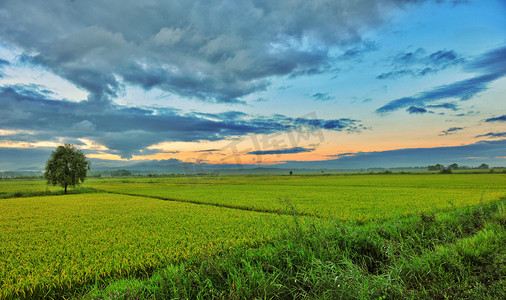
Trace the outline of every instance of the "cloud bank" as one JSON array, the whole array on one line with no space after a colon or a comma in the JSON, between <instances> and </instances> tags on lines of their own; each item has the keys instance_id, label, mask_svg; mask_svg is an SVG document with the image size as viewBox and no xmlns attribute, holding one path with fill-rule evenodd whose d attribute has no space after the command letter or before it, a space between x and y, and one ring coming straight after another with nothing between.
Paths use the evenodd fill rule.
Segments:
<instances>
[{"instance_id":1,"label":"cloud bank","mask_svg":"<svg viewBox=\"0 0 506 300\"><path fill-rule=\"evenodd\" d=\"M140 108L128 107L107 103L99 103L92 101L74 102L52 99L42 87L32 86L17 85L13 86L0 87L0 128L19 132L15 135L0 135L0 141L20 141L32 143L40 141L68 142L81 145L80 139L90 140L99 145L103 145L113 153L125 158L130 158L151 145L167 141L213 141L250 134L269 134L282 131L289 131L304 128L311 130L323 129L336 131L357 132L364 128L360 121L347 118L325 120L311 117L292 118L283 115L263 116L256 116L237 111L229 111L215 114L194 112L185 114L176 109L162 108Z\"/></svg>"},{"instance_id":2,"label":"cloud bank","mask_svg":"<svg viewBox=\"0 0 506 300\"><path fill-rule=\"evenodd\" d=\"M465 59L459 55L453 50L440 50L425 56L426 50L422 48L418 48L417 51L397 54L392 60L392 62L394 69L393 70L379 75L375 78L380 79L394 79L405 76L419 77L438 72L453 66L462 65L465 61Z\"/></svg>"},{"instance_id":3,"label":"cloud bank","mask_svg":"<svg viewBox=\"0 0 506 300\"><path fill-rule=\"evenodd\" d=\"M380 25L389 16L387 12L423 1L396 0L324 1L285 0L279 1L216 0L174 1L154 0L150 1L114 0L66 1L56 0L34 1L29 4L14 0L4 0L0 9L0 39L24 51L23 61L45 67L89 92L89 101L105 101L118 95L127 84L149 89L155 88L184 97L223 103L240 102L242 97L266 89L272 76L295 76L320 73L328 70L332 58L328 51L332 48L356 44L362 40L360 32ZM375 46L365 42L366 49L351 49L346 56L354 56Z\"/></svg>"},{"instance_id":4,"label":"cloud bank","mask_svg":"<svg viewBox=\"0 0 506 300\"><path fill-rule=\"evenodd\" d=\"M483 137L493 138L506 137L506 132L490 132L485 134L479 135L477 135L476 138Z\"/></svg>"},{"instance_id":5,"label":"cloud bank","mask_svg":"<svg viewBox=\"0 0 506 300\"><path fill-rule=\"evenodd\" d=\"M271 150L266 150L262 151L262 150L248 152L247 154L254 155L263 155L284 154L294 154L298 153L311 152L315 150L315 148L294 147L292 148L283 149Z\"/></svg>"},{"instance_id":6,"label":"cloud bank","mask_svg":"<svg viewBox=\"0 0 506 300\"><path fill-rule=\"evenodd\" d=\"M459 127L452 127L446 130L444 130L438 135L442 136L449 135L456 133L457 131L461 131L465 128Z\"/></svg>"},{"instance_id":7,"label":"cloud bank","mask_svg":"<svg viewBox=\"0 0 506 300\"><path fill-rule=\"evenodd\" d=\"M503 116L489 118L484 121L486 122L506 122L506 115L501 115Z\"/></svg>"},{"instance_id":8,"label":"cloud bank","mask_svg":"<svg viewBox=\"0 0 506 300\"><path fill-rule=\"evenodd\" d=\"M342 155L337 159L333 159L325 161L301 162L287 161L283 166L287 168L309 168L346 169L361 168L384 167L402 167L425 166L432 164L441 163L445 165L453 163L457 163L461 165L478 166L482 163L486 163L492 166L506 166L505 154L504 150L506 146L506 139L492 141L482 141L468 145L449 147L421 148L413 148L384 151L355 153L347 153Z\"/></svg>"},{"instance_id":9,"label":"cloud bank","mask_svg":"<svg viewBox=\"0 0 506 300\"><path fill-rule=\"evenodd\" d=\"M335 98L327 93L317 92L311 96L314 100L323 101L327 101L334 100Z\"/></svg>"},{"instance_id":10,"label":"cloud bank","mask_svg":"<svg viewBox=\"0 0 506 300\"><path fill-rule=\"evenodd\" d=\"M423 114L429 112L424 108L413 106L412 106L407 109L407 112L409 112L409 114Z\"/></svg>"},{"instance_id":11,"label":"cloud bank","mask_svg":"<svg viewBox=\"0 0 506 300\"><path fill-rule=\"evenodd\" d=\"M506 75L506 46L504 46L486 53L481 56L472 62L467 64L465 69L470 72L480 73L480 75L464 80L445 85L440 86L428 91L423 92L411 97L405 97L393 100L375 111L379 113L389 113L407 107L413 106L422 107L428 103L441 100L457 98L463 101L468 100L487 89L490 83Z\"/></svg>"},{"instance_id":12,"label":"cloud bank","mask_svg":"<svg viewBox=\"0 0 506 300\"><path fill-rule=\"evenodd\" d=\"M482 163L486 163L492 166L506 166L504 151L506 144L506 139L492 141L482 141L472 144L462 146L427 148L414 148L372 152L344 153L333 156L339 158L321 161L286 161L280 164L268 165L272 168L286 168L295 169L299 168L322 169L353 169L383 167L402 167L425 166L437 163L441 163L445 165L456 163L460 165L478 166ZM0 148L0 156L6 158L0 162L0 170L15 170L23 168L34 169L42 169L52 149L31 148L33 149ZM92 159L92 168L101 169L110 167L143 170L167 170L174 167L183 168L185 163L177 159L141 162L131 162L111 161ZM211 170L231 168L235 169L245 167L258 168L258 165L246 165L240 166L233 164L218 164L208 165L204 163L201 167L205 170ZM190 167L194 164L188 163Z\"/></svg>"}]
</instances>

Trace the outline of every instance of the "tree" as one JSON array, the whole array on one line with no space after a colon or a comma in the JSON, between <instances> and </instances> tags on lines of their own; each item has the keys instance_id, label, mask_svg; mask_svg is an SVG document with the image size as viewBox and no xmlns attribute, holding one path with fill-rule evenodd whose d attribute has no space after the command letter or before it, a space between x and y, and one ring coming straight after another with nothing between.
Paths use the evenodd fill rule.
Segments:
<instances>
[{"instance_id":1,"label":"tree","mask_svg":"<svg viewBox=\"0 0 506 300\"><path fill-rule=\"evenodd\" d=\"M480 169L489 169L489 165L484 163L482 164L477 168Z\"/></svg>"},{"instance_id":2,"label":"tree","mask_svg":"<svg viewBox=\"0 0 506 300\"><path fill-rule=\"evenodd\" d=\"M446 169L439 170L441 171L438 173L445 174L450 174L454 173L452 171L452 169L448 168Z\"/></svg>"},{"instance_id":3,"label":"tree","mask_svg":"<svg viewBox=\"0 0 506 300\"><path fill-rule=\"evenodd\" d=\"M91 164L86 158L84 154L73 145L69 144L65 144L64 146L58 146L56 150L52 152L46 164L46 172L44 173L44 177L47 181L48 184L59 185L65 189L64 193L66 194L68 186L74 187L84 181L90 168Z\"/></svg>"},{"instance_id":4,"label":"tree","mask_svg":"<svg viewBox=\"0 0 506 300\"><path fill-rule=\"evenodd\" d=\"M429 171L443 170L444 168L444 166L440 164L435 164L437 165L429 165L428 168Z\"/></svg>"},{"instance_id":5,"label":"tree","mask_svg":"<svg viewBox=\"0 0 506 300\"><path fill-rule=\"evenodd\" d=\"M449 164L448 169L453 170L458 170L459 168L458 164L456 163L454 163L450 165Z\"/></svg>"}]
</instances>

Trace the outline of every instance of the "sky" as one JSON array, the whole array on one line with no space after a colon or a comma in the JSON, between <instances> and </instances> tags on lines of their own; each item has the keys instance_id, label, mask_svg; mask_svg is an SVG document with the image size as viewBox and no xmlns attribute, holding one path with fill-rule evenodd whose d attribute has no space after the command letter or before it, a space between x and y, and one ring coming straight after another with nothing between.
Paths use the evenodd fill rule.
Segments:
<instances>
[{"instance_id":1,"label":"sky","mask_svg":"<svg viewBox=\"0 0 506 300\"><path fill-rule=\"evenodd\" d=\"M82 150L95 166L124 166L140 162L162 160L211 164L291 165L295 162L305 166L361 167L374 166L394 167L432 164L451 161L473 166L483 163L506 167L506 1L449 0L445 1L402 0L278 1L204 1L54 0L29 2L2 0L0 4L0 170L42 169L49 155L59 144L70 143Z\"/></svg>"}]
</instances>

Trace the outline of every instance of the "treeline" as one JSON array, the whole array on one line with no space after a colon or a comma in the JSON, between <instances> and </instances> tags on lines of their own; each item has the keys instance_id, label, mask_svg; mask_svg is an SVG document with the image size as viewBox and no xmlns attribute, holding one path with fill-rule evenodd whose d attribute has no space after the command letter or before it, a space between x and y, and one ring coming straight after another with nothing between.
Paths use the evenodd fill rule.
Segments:
<instances>
[{"instance_id":1,"label":"treeline","mask_svg":"<svg viewBox=\"0 0 506 300\"><path fill-rule=\"evenodd\" d=\"M120 170L108 171L92 172L90 175L90 177L123 177L132 176L133 174L131 171L122 169L118 169Z\"/></svg>"},{"instance_id":2,"label":"treeline","mask_svg":"<svg viewBox=\"0 0 506 300\"><path fill-rule=\"evenodd\" d=\"M31 179L42 178L42 172L36 171L3 171L1 172L0 173L0 179L6 178L13 179L13 178L18 179Z\"/></svg>"},{"instance_id":3,"label":"treeline","mask_svg":"<svg viewBox=\"0 0 506 300\"><path fill-rule=\"evenodd\" d=\"M430 171L439 171L439 173L446 174L450 174L453 172L451 171L460 170L488 170L490 169L490 172L494 172L494 168L489 168L491 167L490 166L486 164L482 164L477 167L460 166L457 164L453 163L447 167L441 164L437 164L428 166L427 169ZM500 169L502 168L497 168Z\"/></svg>"},{"instance_id":4,"label":"treeline","mask_svg":"<svg viewBox=\"0 0 506 300\"><path fill-rule=\"evenodd\" d=\"M485 169L489 169L489 165L484 163L477 167L461 166L460 166L456 163L454 163L449 165L445 169L445 166L441 164L431 165L428 166L428 170L431 171L454 170L468 170L477 169L481 170Z\"/></svg>"}]
</instances>

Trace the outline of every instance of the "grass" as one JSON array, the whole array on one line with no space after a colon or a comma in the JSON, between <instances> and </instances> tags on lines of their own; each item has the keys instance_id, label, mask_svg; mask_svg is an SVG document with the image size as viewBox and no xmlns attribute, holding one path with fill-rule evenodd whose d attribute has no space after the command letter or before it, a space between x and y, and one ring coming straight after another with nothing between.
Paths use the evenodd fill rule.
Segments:
<instances>
[{"instance_id":1,"label":"grass","mask_svg":"<svg viewBox=\"0 0 506 300\"><path fill-rule=\"evenodd\" d=\"M242 176L89 179L71 195L57 196L63 190L58 187L47 187L42 180L0 180L0 230L0 298L62 298L77 297L115 299L192 298L368 298L505 298L506 267L506 218L505 207L506 175L501 173L483 174L429 174Z\"/></svg>"},{"instance_id":2,"label":"grass","mask_svg":"<svg viewBox=\"0 0 506 300\"><path fill-rule=\"evenodd\" d=\"M24 191L4 192L0 192L0 199L20 198L33 197L48 196L65 195L64 190L50 190L48 189L44 191L39 191L35 190L31 191ZM67 194L81 194L94 193L101 192L89 187L78 187L76 188L67 190Z\"/></svg>"},{"instance_id":3,"label":"grass","mask_svg":"<svg viewBox=\"0 0 506 300\"><path fill-rule=\"evenodd\" d=\"M15 195L25 195L29 193L38 193L40 194L54 192L62 190L60 187L48 186L45 180L37 179L10 179L8 180L4 179L0 181L0 199L5 198L11 198Z\"/></svg>"},{"instance_id":4,"label":"grass","mask_svg":"<svg viewBox=\"0 0 506 300\"><path fill-rule=\"evenodd\" d=\"M355 299L372 299L421 298L434 299L455 298L498 299L506 297L506 221L505 200L499 202L430 215L422 215L360 225L350 222L298 227L279 238L263 244L256 248L239 248L202 260L192 259L165 267L146 279L130 278L106 282L84 295L87 299L152 299L175 298L183 299L302 298Z\"/></svg>"},{"instance_id":5,"label":"grass","mask_svg":"<svg viewBox=\"0 0 506 300\"><path fill-rule=\"evenodd\" d=\"M384 176L356 175L343 175L321 176L312 175L294 176L236 176L189 178L142 178L91 180L86 184L94 188L112 192L177 201L183 201L269 212L290 212L281 200L289 199L300 214L338 218L342 220L371 220L386 219L394 216L448 209L493 201L506 194L506 174L497 174L405 175L393 174Z\"/></svg>"},{"instance_id":6,"label":"grass","mask_svg":"<svg viewBox=\"0 0 506 300\"><path fill-rule=\"evenodd\" d=\"M174 262L191 258L202 258L217 252L241 245L247 246L276 237L293 222L289 217L208 206L203 206L120 195L94 193L90 194L9 199L0 200L0 214L2 218L0 225L0 298L23 297L55 297L70 296L82 289L106 278L146 275L153 270Z\"/></svg>"}]
</instances>

